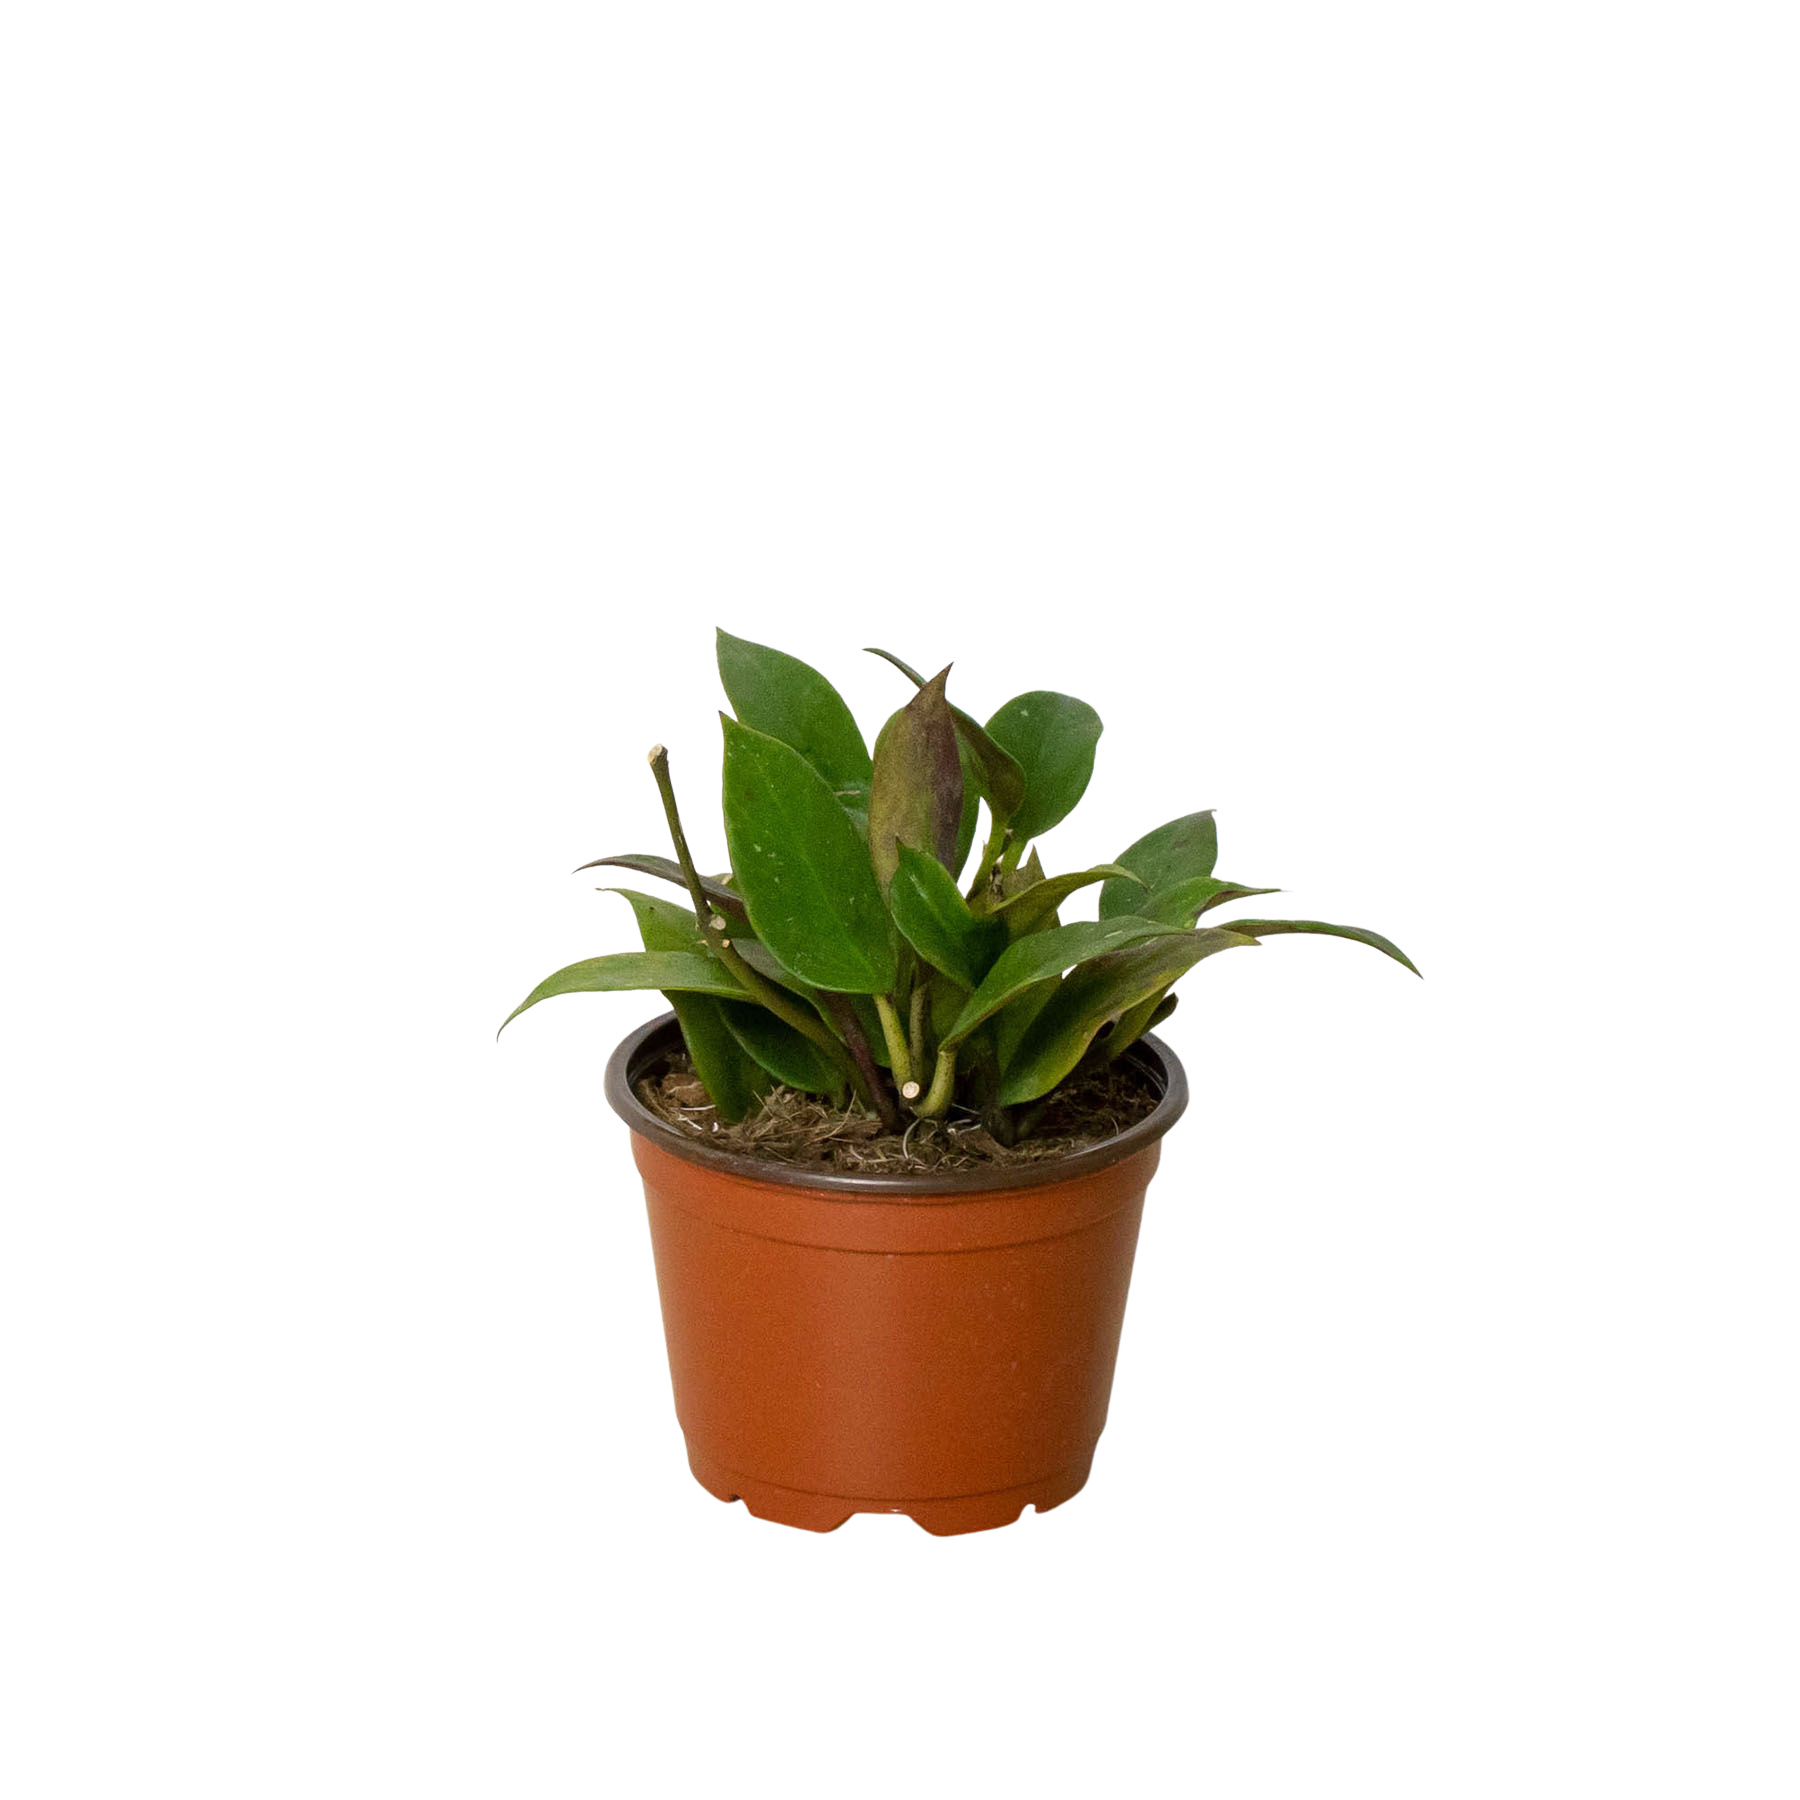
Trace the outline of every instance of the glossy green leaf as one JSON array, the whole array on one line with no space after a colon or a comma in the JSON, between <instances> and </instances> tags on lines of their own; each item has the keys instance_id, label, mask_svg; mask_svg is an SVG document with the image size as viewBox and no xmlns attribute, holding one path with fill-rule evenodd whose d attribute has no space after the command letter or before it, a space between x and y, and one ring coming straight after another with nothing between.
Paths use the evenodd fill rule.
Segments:
<instances>
[{"instance_id":1,"label":"glossy green leaf","mask_svg":"<svg viewBox=\"0 0 1800 1800\"><path fill-rule=\"evenodd\" d=\"M742 928L742 934L729 939L732 946L753 971L777 985L804 996L810 995L814 990L776 959L764 944L759 943L750 933L752 929L747 925Z\"/></svg>"},{"instance_id":2,"label":"glossy green leaf","mask_svg":"<svg viewBox=\"0 0 1800 1800\"><path fill-rule=\"evenodd\" d=\"M898 968L896 943L866 847L825 778L792 747L724 716L724 816L735 884L757 935L784 967L812 986L840 992L886 993L894 986Z\"/></svg>"},{"instance_id":3,"label":"glossy green leaf","mask_svg":"<svg viewBox=\"0 0 1800 1800\"><path fill-rule=\"evenodd\" d=\"M993 1016L986 1027L992 1032L997 1066L1003 1068L1014 1054L1021 1039L1060 985L1060 976L1051 976L1028 987Z\"/></svg>"},{"instance_id":4,"label":"glossy green leaf","mask_svg":"<svg viewBox=\"0 0 1800 1800\"><path fill-rule=\"evenodd\" d=\"M850 709L829 681L809 665L788 654L717 631L717 655L720 677L739 722L796 750L839 796L859 805L869 789L872 761Z\"/></svg>"},{"instance_id":5,"label":"glossy green leaf","mask_svg":"<svg viewBox=\"0 0 1800 1800\"><path fill-rule=\"evenodd\" d=\"M1181 995L1164 991L1159 994L1153 994L1116 1019L1107 1038L1107 1062L1116 1062L1144 1033L1161 1024L1181 1003Z\"/></svg>"},{"instance_id":6,"label":"glossy green leaf","mask_svg":"<svg viewBox=\"0 0 1800 1800\"><path fill-rule=\"evenodd\" d=\"M688 992L743 999L743 989L713 957L701 952L621 952L568 965L539 984L503 1022L502 1029L522 1012L548 998L570 993L660 990L666 993Z\"/></svg>"},{"instance_id":7,"label":"glossy green leaf","mask_svg":"<svg viewBox=\"0 0 1800 1800\"><path fill-rule=\"evenodd\" d=\"M1151 896L1193 878L1211 876L1217 857L1217 832L1211 809L1170 821L1137 840L1115 860L1138 876ZM1102 917L1141 911L1145 890L1120 881L1109 881L1102 889L1098 911Z\"/></svg>"},{"instance_id":8,"label":"glossy green leaf","mask_svg":"<svg viewBox=\"0 0 1800 1800\"><path fill-rule=\"evenodd\" d=\"M1421 973L1407 956L1392 941L1373 931L1313 921L1279 920L1232 920L1224 922L1223 928L1257 937L1290 934L1322 934L1353 940L1373 947L1400 963L1416 975Z\"/></svg>"},{"instance_id":9,"label":"glossy green leaf","mask_svg":"<svg viewBox=\"0 0 1800 1800\"><path fill-rule=\"evenodd\" d=\"M737 1046L760 1067L791 1088L807 1093L836 1094L844 1085L842 1073L823 1049L762 1007L749 1003L714 1002Z\"/></svg>"},{"instance_id":10,"label":"glossy green leaf","mask_svg":"<svg viewBox=\"0 0 1800 1800\"><path fill-rule=\"evenodd\" d=\"M902 936L927 963L971 990L978 985L1006 942L1005 929L993 920L977 917L963 898L952 875L935 857L903 844L899 850L895 874L887 901Z\"/></svg>"},{"instance_id":11,"label":"glossy green leaf","mask_svg":"<svg viewBox=\"0 0 1800 1800\"><path fill-rule=\"evenodd\" d=\"M685 878L679 865L672 859L652 854L633 854L600 858L579 867L574 873L600 867L620 867L669 881L685 889ZM742 898L717 879L702 877L701 886L707 897L723 916L740 920L748 917Z\"/></svg>"},{"instance_id":12,"label":"glossy green leaf","mask_svg":"<svg viewBox=\"0 0 1800 1800\"><path fill-rule=\"evenodd\" d=\"M948 868L954 856L964 800L962 764L954 721L943 693L948 667L920 689L911 702L886 721L877 741L869 799L868 838L870 858L884 892L892 881L901 845L928 852Z\"/></svg>"},{"instance_id":13,"label":"glossy green leaf","mask_svg":"<svg viewBox=\"0 0 1800 1800\"><path fill-rule=\"evenodd\" d=\"M982 725L960 709L952 706L952 714L963 746L973 766L980 796L988 800L992 813L1003 822L1011 818L1024 796L1025 776L1018 762L992 738ZM926 679L891 652L872 647L867 652L888 661L922 689Z\"/></svg>"},{"instance_id":14,"label":"glossy green leaf","mask_svg":"<svg viewBox=\"0 0 1800 1800\"><path fill-rule=\"evenodd\" d=\"M1010 936L1018 937L1037 930L1051 921L1063 901L1082 888L1113 877L1127 880L1138 887L1136 878L1116 865L1108 864L1039 881L1000 903L991 915L1004 924Z\"/></svg>"},{"instance_id":15,"label":"glossy green leaf","mask_svg":"<svg viewBox=\"0 0 1800 1800\"><path fill-rule=\"evenodd\" d=\"M1132 944L1083 964L1066 977L1024 1034L1002 1074L1001 1104L1018 1105L1043 1096L1074 1069L1098 1031L1142 1002L1155 997L1202 958L1225 949L1252 945L1255 940L1226 929L1205 929Z\"/></svg>"},{"instance_id":16,"label":"glossy green leaf","mask_svg":"<svg viewBox=\"0 0 1800 1800\"><path fill-rule=\"evenodd\" d=\"M1216 906L1234 903L1243 898L1274 893L1280 890L1246 887L1210 876L1196 876L1168 887L1146 899L1140 888L1136 903L1128 909L1136 916L1155 918L1190 929L1199 917Z\"/></svg>"},{"instance_id":17,"label":"glossy green leaf","mask_svg":"<svg viewBox=\"0 0 1800 1800\"><path fill-rule=\"evenodd\" d=\"M1058 975L1075 965L1141 939L1189 935L1171 932L1167 926L1143 919L1123 918L1108 921L1078 922L1035 933L1010 944L963 1007L945 1041L953 1045L1033 983Z\"/></svg>"},{"instance_id":18,"label":"glossy green leaf","mask_svg":"<svg viewBox=\"0 0 1800 1800\"><path fill-rule=\"evenodd\" d=\"M729 1030L724 1016L733 1004L707 995L677 992L665 994L677 1018L693 1069L705 1088L720 1118L731 1124L743 1119L756 1105L771 1084L763 1069L746 1053ZM704 940L690 908L631 889L612 889L631 904L646 952L698 950Z\"/></svg>"},{"instance_id":19,"label":"glossy green leaf","mask_svg":"<svg viewBox=\"0 0 1800 1800\"><path fill-rule=\"evenodd\" d=\"M1115 1060L1149 1029L1172 1013L1178 1004L1179 996L1163 990L1152 994L1120 1016L1103 1042L1107 1060Z\"/></svg>"},{"instance_id":20,"label":"glossy green leaf","mask_svg":"<svg viewBox=\"0 0 1800 1800\"><path fill-rule=\"evenodd\" d=\"M668 993L667 997L676 1015L693 1070L705 1088L721 1121L735 1124L755 1110L772 1085L769 1075L744 1050L727 1027L725 1015L734 1003L699 994Z\"/></svg>"},{"instance_id":21,"label":"glossy green leaf","mask_svg":"<svg viewBox=\"0 0 1800 1800\"><path fill-rule=\"evenodd\" d=\"M1083 701L1056 692L1040 690L1022 694L1007 702L987 723L987 733L1024 770L1024 798L1008 819L1019 842L1033 840L1061 821L1079 802L1092 774L1095 749L1104 728L1098 714Z\"/></svg>"},{"instance_id":22,"label":"glossy green leaf","mask_svg":"<svg viewBox=\"0 0 1800 1800\"><path fill-rule=\"evenodd\" d=\"M604 888L597 891L615 893L631 905L645 951L704 951L704 939L691 908L660 897L625 888Z\"/></svg>"}]
</instances>

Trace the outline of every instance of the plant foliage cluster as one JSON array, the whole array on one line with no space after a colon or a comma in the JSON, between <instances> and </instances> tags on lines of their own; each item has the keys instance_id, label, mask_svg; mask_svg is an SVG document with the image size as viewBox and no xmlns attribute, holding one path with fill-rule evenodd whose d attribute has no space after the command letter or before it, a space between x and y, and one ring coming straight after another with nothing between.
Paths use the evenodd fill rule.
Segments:
<instances>
[{"instance_id":1,"label":"plant foliage cluster","mask_svg":"<svg viewBox=\"0 0 1800 1800\"><path fill-rule=\"evenodd\" d=\"M1117 1057L1175 1006L1174 984L1204 958L1281 933L1318 933L1356 939L1413 968L1397 946L1372 931L1311 921L1252 918L1199 922L1219 908L1274 891L1216 877L1217 835L1210 810L1175 818L1137 839L1108 864L1050 876L1034 845L1081 801L1103 726L1092 706L1056 691L1021 693L980 724L947 698L948 667L928 680L883 650L917 692L883 724L871 753L845 702L826 678L798 658L718 632L718 667L733 713L724 715L723 807L730 873L699 875L686 842L663 747L649 753L675 853L605 856L582 867L621 867L684 887L689 904L626 888L644 948L578 962L548 977L511 1016L555 995L584 991L661 990L675 1008L693 1065L723 1120L740 1120L775 1083L876 1111L890 1130L958 1108L979 1117L1003 1143L1028 1134L1048 1095L1081 1070ZM1085 888L1098 887L1098 918L1063 923L1062 906Z\"/></svg>"}]
</instances>

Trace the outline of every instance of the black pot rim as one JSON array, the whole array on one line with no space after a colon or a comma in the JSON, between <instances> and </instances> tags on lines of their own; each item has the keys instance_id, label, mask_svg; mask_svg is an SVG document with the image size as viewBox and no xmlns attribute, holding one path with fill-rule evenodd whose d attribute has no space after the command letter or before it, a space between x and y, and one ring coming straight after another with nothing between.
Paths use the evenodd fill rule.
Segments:
<instances>
[{"instance_id":1,"label":"black pot rim","mask_svg":"<svg viewBox=\"0 0 1800 1800\"><path fill-rule=\"evenodd\" d=\"M621 1041L608 1061L604 1088L610 1106L634 1132L684 1161L754 1182L821 1191L851 1200L957 1198L972 1194L1016 1191L1077 1178L1114 1165L1158 1142L1179 1119L1189 1102L1185 1071L1173 1050L1148 1033L1124 1053L1162 1087L1161 1097L1151 1113L1112 1138L1071 1154L1033 1163L926 1172L905 1176L849 1174L802 1169L727 1150L681 1134L638 1100L634 1085L650 1064L680 1043L679 1024L672 1010L643 1024Z\"/></svg>"}]
</instances>

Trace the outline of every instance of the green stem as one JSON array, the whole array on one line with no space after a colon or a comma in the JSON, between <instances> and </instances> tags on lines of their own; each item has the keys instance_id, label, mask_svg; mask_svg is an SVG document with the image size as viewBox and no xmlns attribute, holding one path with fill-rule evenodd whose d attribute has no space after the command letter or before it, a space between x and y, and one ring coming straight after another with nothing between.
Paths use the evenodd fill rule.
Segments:
<instances>
[{"instance_id":1,"label":"green stem","mask_svg":"<svg viewBox=\"0 0 1800 1800\"><path fill-rule=\"evenodd\" d=\"M948 1110L954 1091L956 1067L956 1050L951 1048L939 1050L930 1090L914 1109L918 1116L924 1118L940 1117Z\"/></svg>"},{"instance_id":2,"label":"green stem","mask_svg":"<svg viewBox=\"0 0 1800 1800\"><path fill-rule=\"evenodd\" d=\"M975 876L965 897L973 904L987 892L995 864L1004 847L1008 828L1000 818L992 818L987 838L977 862Z\"/></svg>"},{"instance_id":3,"label":"green stem","mask_svg":"<svg viewBox=\"0 0 1800 1800\"><path fill-rule=\"evenodd\" d=\"M894 1078L904 1094L907 1087L915 1085L906 1035L893 1004L888 996L878 993L872 997L880 1020Z\"/></svg>"},{"instance_id":4,"label":"green stem","mask_svg":"<svg viewBox=\"0 0 1800 1800\"><path fill-rule=\"evenodd\" d=\"M925 1066L925 1029L928 992L927 983L922 979L917 982L912 993L909 1011L908 1044L911 1066L921 1072Z\"/></svg>"}]
</instances>

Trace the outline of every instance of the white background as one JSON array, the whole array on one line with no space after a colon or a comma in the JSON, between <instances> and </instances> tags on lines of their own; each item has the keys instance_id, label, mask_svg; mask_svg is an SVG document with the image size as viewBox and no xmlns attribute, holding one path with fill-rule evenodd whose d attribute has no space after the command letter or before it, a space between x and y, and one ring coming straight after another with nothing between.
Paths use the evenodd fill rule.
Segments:
<instances>
[{"instance_id":1,"label":"white background","mask_svg":"<svg viewBox=\"0 0 1800 1800\"><path fill-rule=\"evenodd\" d=\"M1791 1796L1798 1790L1792 644L1796 460L1795 37L1780 6L443 6L22 6L1 44L8 1191L0 1264L0 1613L9 1796L689 1795ZM862 644L941 664L976 713L1036 685L1083 695L1108 723L1087 805L1044 845L1054 868L1103 857L1177 811L1218 807L1227 876L1284 889L1283 909L1387 930L1420 962L1423 984L1356 945L1290 938L1198 970L1170 1032L1197 1090L1151 1194L1110 1424L1088 1490L1060 1511L957 1541L867 1516L824 1538L759 1523L691 1482L672 1415L640 1192L598 1080L611 1045L659 1002L578 996L493 1028L551 968L634 940L627 912L572 865L661 842L645 747L666 740L705 861L718 863L716 623L817 661L874 728L906 689Z\"/></svg>"}]
</instances>

